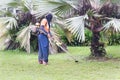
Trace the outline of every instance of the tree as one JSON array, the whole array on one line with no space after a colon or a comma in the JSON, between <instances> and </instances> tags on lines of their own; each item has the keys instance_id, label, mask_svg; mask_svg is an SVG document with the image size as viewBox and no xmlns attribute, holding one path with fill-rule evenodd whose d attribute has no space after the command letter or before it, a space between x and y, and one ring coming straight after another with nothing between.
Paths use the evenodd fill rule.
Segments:
<instances>
[{"instance_id":1,"label":"tree","mask_svg":"<svg viewBox=\"0 0 120 80\"><path fill-rule=\"evenodd\" d=\"M49 12L51 12L57 16L57 18L59 18L58 22L55 23L57 23L66 26L67 29L76 36L79 41L84 41L85 39L85 34L84 32L85 28L89 29L92 33L92 37L91 46L90 51L91 49L91 56L98 57L104 57L106 55L106 51L104 47L104 43L100 42L101 32L106 32L110 30L114 31L115 32L120 32L120 11L119 0L85 0L40 0L38 4L37 2L38 7L37 10L39 13L37 16L45 14Z\"/></svg>"},{"instance_id":2,"label":"tree","mask_svg":"<svg viewBox=\"0 0 120 80\"><path fill-rule=\"evenodd\" d=\"M36 22L39 21L42 16L42 14L40 17L36 18L37 17L33 15L36 14L33 10L33 9L36 10L36 8L33 1L31 2L30 2L26 0L25 1L21 0L13 0L13 1L7 4L6 7L7 10L4 10L4 12L1 8L1 15L3 15L3 17L0 17L0 29L4 31L0 31L0 44L1 42L0 50L1 48L4 49L15 49L20 48L20 47L24 49L29 53L30 53L30 49L37 50L36 47L37 49L37 36L36 36L32 34L31 33L30 28L31 30L31 26L32 28ZM54 44L54 43L50 45L54 45L55 48L57 46L55 45ZM57 52L57 47L56 49L54 48L55 49L54 52ZM11 10L8 9L11 8Z\"/></svg>"},{"instance_id":3,"label":"tree","mask_svg":"<svg viewBox=\"0 0 120 80\"><path fill-rule=\"evenodd\" d=\"M6 10L2 12L6 12L8 13L4 13L4 16L0 18L2 20L1 23L2 24L1 29L3 26L3 30L7 30L3 32L6 32L4 33L1 31L0 30L2 36L0 36L1 39L3 39L2 37L5 37L5 38L5 39L0 42L4 44L0 46L2 47L3 46L5 47L2 49L13 49L20 48L20 46L24 48L26 51L30 53L30 36L29 25L31 21L32 17L33 18L29 11L25 5L26 2L18 0L13 0L13 1L9 3L6 5L5 6L7 10ZM7 31L7 35L6 38L5 36L5 34ZM12 10L9 10L10 9Z\"/></svg>"}]
</instances>

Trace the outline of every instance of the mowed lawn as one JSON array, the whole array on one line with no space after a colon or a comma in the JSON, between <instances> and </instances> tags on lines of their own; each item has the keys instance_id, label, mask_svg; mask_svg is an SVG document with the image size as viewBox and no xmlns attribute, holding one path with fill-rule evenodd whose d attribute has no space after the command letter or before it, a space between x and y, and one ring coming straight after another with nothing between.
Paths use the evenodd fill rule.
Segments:
<instances>
[{"instance_id":1,"label":"mowed lawn","mask_svg":"<svg viewBox=\"0 0 120 80\"><path fill-rule=\"evenodd\" d=\"M37 53L28 54L24 52L16 50L12 51L0 51L0 80L120 80L120 46L108 46L106 48L108 55L106 55L112 59L104 60L88 60L87 57L89 56L90 52L90 51L89 47L68 47L69 52L77 59L79 60L79 63L75 63L73 59L66 54L65 53L59 54L50 55L49 58L49 65L46 66L38 64L37 59Z\"/></svg>"}]
</instances>

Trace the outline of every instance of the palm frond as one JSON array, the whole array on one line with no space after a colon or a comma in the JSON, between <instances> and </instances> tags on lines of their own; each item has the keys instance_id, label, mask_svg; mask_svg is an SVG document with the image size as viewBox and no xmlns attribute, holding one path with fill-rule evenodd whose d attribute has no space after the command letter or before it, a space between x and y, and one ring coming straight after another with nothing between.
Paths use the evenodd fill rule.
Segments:
<instances>
[{"instance_id":1,"label":"palm frond","mask_svg":"<svg viewBox=\"0 0 120 80\"><path fill-rule=\"evenodd\" d=\"M38 11L37 9L38 13L37 15L36 13L36 16L40 16L52 11L58 15L66 15L67 14L68 15L72 13L73 13L73 9L74 9L72 4L71 6L71 3L66 0L67 1L63 0L53 0L55 1L51 0L42 0L38 2L40 3L36 4L38 5Z\"/></svg>"},{"instance_id":2,"label":"palm frond","mask_svg":"<svg viewBox=\"0 0 120 80\"><path fill-rule=\"evenodd\" d=\"M4 37L8 35L8 31L6 29L2 29L0 32L0 38Z\"/></svg>"},{"instance_id":3,"label":"palm frond","mask_svg":"<svg viewBox=\"0 0 120 80\"><path fill-rule=\"evenodd\" d=\"M0 20L1 21L3 22L1 23L5 25L7 29L11 29L19 27L18 26L16 19L11 17L1 17Z\"/></svg>"},{"instance_id":4,"label":"palm frond","mask_svg":"<svg viewBox=\"0 0 120 80\"><path fill-rule=\"evenodd\" d=\"M5 45L5 40L9 37L7 36L1 36L0 41L1 45L0 43L0 50L3 50L5 47L4 43Z\"/></svg>"},{"instance_id":5,"label":"palm frond","mask_svg":"<svg viewBox=\"0 0 120 80\"><path fill-rule=\"evenodd\" d=\"M66 26L64 23L65 20L58 18L54 15L54 17L53 21L56 25L60 25L59 26L64 32L69 42L73 41L72 40L72 36L73 36L69 30L68 29L67 30L65 26ZM58 30L58 29L57 28L57 30Z\"/></svg>"},{"instance_id":6,"label":"palm frond","mask_svg":"<svg viewBox=\"0 0 120 80\"><path fill-rule=\"evenodd\" d=\"M73 35L68 29L64 29L64 32L66 37L69 42L73 41Z\"/></svg>"},{"instance_id":7,"label":"palm frond","mask_svg":"<svg viewBox=\"0 0 120 80\"><path fill-rule=\"evenodd\" d=\"M112 17L116 18L116 15L118 15L119 9L118 4L113 2L113 0L109 0L107 1L103 4L99 10L99 14L101 14L107 17Z\"/></svg>"},{"instance_id":8,"label":"palm frond","mask_svg":"<svg viewBox=\"0 0 120 80\"><path fill-rule=\"evenodd\" d=\"M24 48L29 54L30 52L30 30L29 26L27 27L26 27L22 30L20 31L18 37L17 35L17 39L20 43L22 48Z\"/></svg>"},{"instance_id":9,"label":"palm frond","mask_svg":"<svg viewBox=\"0 0 120 80\"><path fill-rule=\"evenodd\" d=\"M100 8L101 0L90 0L91 6L95 9L99 9Z\"/></svg>"},{"instance_id":10,"label":"palm frond","mask_svg":"<svg viewBox=\"0 0 120 80\"><path fill-rule=\"evenodd\" d=\"M111 31L120 32L120 19L113 19L110 21L106 24L105 24L103 28L104 28L104 31L108 31L109 29L113 30Z\"/></svg>"},{"instance_id":11,"label":"palm frond","mask_svg":"<svg viewBox=\"0 0 120 80\"><path fill-rule=\"evenodd\" d=\"M13 1L7 4L7 5L11 7L16 7L20 6L20 2L19 4L20 1Z\"/></svg>"},{"instance_id":12,"label":"palm frond","mask_svg":"<svg viewBox=\"0 0 120 80\"><path fill-rule=\"evenodd\" d=\"M1 19L0 22L1 20L0 25L0 38L1 40L3 36L4 37L8 35L8 31L2 23Z\"/></svg>"},{"instance_id":13,"label":"palm frond","mask_svg":"<svg viewBox=\"0 0 120 80\"><path fill-rule=\"evenodd\" d=\"M73 3L72 5L73 1L66 1L68 0L65 1L61 3L61 6L60 6L55 9L54 10L55 14L60 16L63 17L71 17L69 16L74 15L75 11L75 7L76 8L74 5ZM74 2L76 2L75 0Z\"/></svg>"},{"instance_id":14,"label":"palm frond","mask_svg":"<svg viewBox=\"0 0 120 80\"><path fill-rule=\"evenodd\" d=\"M2 23L0 21L0 49L4 49L5 45L4 46L6 39L10 38L8 31Z\"/></svg>"},{"instance_id":15,"label":"palm frond","mask_svg":"<svg viewBox=\"0 0 120 80\"><path fill-rule=\"evenodd\" d=\"M33 3L29 2L26 0L24 1L23 1L25 6L27 7L29 11L32 11L33 9Z\"/></svg>"},{"instance_id":16,"label":"palm frond","mask_svg":"<svg viewBox=\"0 0 120 80\"><path fill-rule=\"evenodd\" d=\"M45 14L60 6L60 2L59 1L55 1L53 2L50 0L51 1L45 0L41 0L37 3L35 4L38 6L37 10L38 14L37 12L36 16L40 16Z\"/></svg>"},{"instance_id":17,"label":"palm frond","mask_svg":"<svg viewBox=\"0 0 120 80\"><path fill-rule=\"evenodd\" d=\"M84 27L85 20L84 19L88 17L85 15L83 16L82 16L70 18L66 20L66 24L68 25L67 28L72 32L70 33L74 33L72 34L75 35L75 38L76 36L79 41L81 41L79 40L84 41L85 40Z\"/></svg>"},{"instance_id":18,"label":"palm frond","mask_svg":"<svg viewBox=\"0 0 120 80\"><path fill-rule=\"evenodd\" d=\"M58 49L57 45L53 42L50 42L50 48L49 46L50 50L49 48L51 54L58 53ZM55 40L60 41L59 38L61 38L57 36L59 36L52 27L51 30L51 32L52 36Z\"/></svg>"},{"instance_id":19,"label":"palm frond","mask_svg":"<svg viewBox=\"0 0 120 80\"><path fill-rule=\"evenodd\" d=\"M60 46L64 45L63 49L67 50L66 49L66 47L62 41L58 30L60 29L57 28L51 28L51 32L53 40L50 39L50 52L52 53L56 53L64 51L63 52L65 51L63 50L59 50L59 46ZM56 29L57 29L57 30L56 31Z\"/></svg>"},{"instance_id":20,"label":"palm frond","mask_svg":"<svg viewBox=\"0 0 120 80\"><path fill-rule=\"evenodd\" d=\"M11 7L17 9L17 8L22 10L23 11L28 11L28 9L25 5L25 1L27 0L15 0L10 2L6 5L9 7Z\"/></svg>"}]
</instances>

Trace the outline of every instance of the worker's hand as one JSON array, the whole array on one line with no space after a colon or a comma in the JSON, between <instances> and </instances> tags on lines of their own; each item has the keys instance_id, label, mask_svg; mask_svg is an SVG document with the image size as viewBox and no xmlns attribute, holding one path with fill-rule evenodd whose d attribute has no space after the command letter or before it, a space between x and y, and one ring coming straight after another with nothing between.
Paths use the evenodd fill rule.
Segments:
<instances>
[{"instance_id":1,"label":"worker's hand","mask_svg":"<svg viewBox=\"0 0 120 80\"><path fill-rule=\"evenodd\" d=\"M50 34L46 35L49 37L47 38L51 38L51 35Z\"/></svg>"},{"instance_id":2,"label":"worker's hand","mask_svg":"<svg viewBox=\"0 0 120 80\"><path fill-rule=\"evenodd\" d=\"M32 25L29 27L30 31L35 33L37 29L35 26Z\"/></svg>"}]
</instances>

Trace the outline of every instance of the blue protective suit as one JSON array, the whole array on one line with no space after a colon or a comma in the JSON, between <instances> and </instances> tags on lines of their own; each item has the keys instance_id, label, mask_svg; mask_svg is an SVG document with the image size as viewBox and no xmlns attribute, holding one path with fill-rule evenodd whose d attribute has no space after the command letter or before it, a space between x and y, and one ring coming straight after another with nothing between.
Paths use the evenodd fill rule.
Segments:
<instances>
[{"instance_id":1,"label":"blue protective suit","mask_svg":"<svg viewBox=\"0 0 120 80\"><path fill-rule=\"evenodd\" d=\"M39 32L38 37L38 45L39 49L38 54L38 60L40 61L41 60L45 60L43 61L48 62L49 48L49 41L47 36L47 32L44 30L44 26L39 26L41 27L36 30L39 31L40 31L41 30L45 32L43 33L41 33Z\"/></svg>"}]
</instances>

